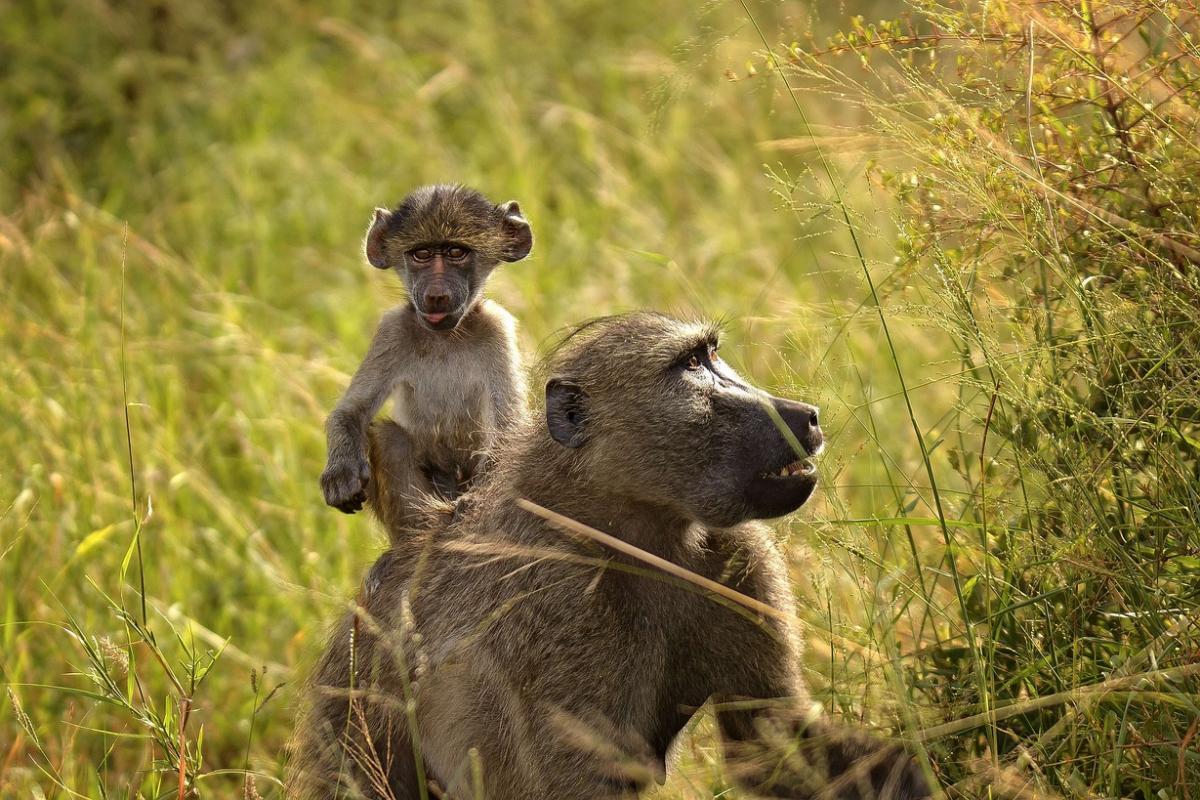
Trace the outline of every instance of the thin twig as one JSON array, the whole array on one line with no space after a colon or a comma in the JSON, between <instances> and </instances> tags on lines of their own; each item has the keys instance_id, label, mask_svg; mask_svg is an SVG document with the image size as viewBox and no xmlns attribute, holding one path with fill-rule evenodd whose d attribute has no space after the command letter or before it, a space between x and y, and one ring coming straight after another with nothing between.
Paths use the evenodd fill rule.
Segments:
<instances>
[{"instance_id":1,"label":"thin twig","mask_svg":"<svg viewBox=\"0 0 1200 800\"><path fill-rule=\"evenodd\" d=\"M929 741L960 733L983 725L994 724L1003 719L1053 706L1074 702L1095 701L1110 693L1125 690L1135 690L1138 682L1145 680L1160 680L1175 681L1200 675L1200 662L1158 671L1114 678L1095 685L1033 698L993 709L916 732L916 736L922 741Z\"/></svg>"},{"instance_id":2,"label":"thin twig","mask_svg":"<svg viewBox=\"0 0 1200 800\"><path fill-rule=\"evenodd\" d=\"M673 576L689 582L748 608L758 613L788 622L793 621L793 615L689 570L622 540L553 511L524 498L518 498L515 502L518 507L544 519L557 527L583 536L624 554L649 564Z\"/></svg>"},{"instance_id":3,"label":"thin twig","mask_svg":"<svg viewBox=\"0 0 1200 800\"><path fill-rule=\"evenodd\" d=\"M145 573L141 541L141 523L138 515L135 472L128 396L127 377L125 313L126 270L129 227L127 222L124 227L121 262L120 329L120 357L123 406L130 484L131 512L135 529L134 533L139 573L139 589L142 625L148 630L148 619L145 584Z\"/></svg>"}]
</instances>

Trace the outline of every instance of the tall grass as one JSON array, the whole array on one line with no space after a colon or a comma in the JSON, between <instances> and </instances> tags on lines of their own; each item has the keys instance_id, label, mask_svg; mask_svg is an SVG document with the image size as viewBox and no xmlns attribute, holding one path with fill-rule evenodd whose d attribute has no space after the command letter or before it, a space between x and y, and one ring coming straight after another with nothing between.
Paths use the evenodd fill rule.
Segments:
<instances>
[{"instance_id":1,"label":"tall grass","mask_svg":"<svg viewBox=\"0 0 1200 800\"><path fill-rule=\"evenodd\" d=\"M959 527L938 559L958 598L943 614L960 616L942 637L927 614L913 632L927 654L915 665L913 690L960 719L922 731L969 796L973 761L1004 782L979 781L975 792L1030 791L1092 797L1187 797L1200 782L1197 750L1196 583L1199 365L1200 149L1197 144L1200 24L1194 12L1145 2L1090 4L1017 2L986 6L925 5L913 19L870 26L860 21L822 47L790 48L784 74L812 91L849 99L871 116L868 132L886 148L869 168L872 180L899 200L896 285L923 284L930 322L948 336L956 354L959 397L945 434L929 435L968 491L950 504ZM945 510L932 483L923 504L945 526Z\"/></svg>"},{"instance_id":2,"label":"tall grass","mask_svg":"<svg viewBox=\"0 0 1200 800\"><path fill-rule=\"evenodd\" d=\"M378 314L399 295L393 278L365 267L358 248L371 209L428 180L464 180L498 199L519 198L538 235L532 259L497 272L490 291L519 317L528 354L556 329L587 316L641 306L728 319L728 358L763 386L822 404L831 443L821 496L778 531L789 547L808 633L807 677L824 704L927 748L950 797L1186 798L1200 777L1196 753L1197 391L1196 18L1169 6L918 6L905 21L868 26L842 12L795 4L528 3L501 7L473 0L402 9L365 2L135 5L35 0L1 13L0 302L0 464L0 667L8 692L0 707L0 796L277 796L300 678L382 541L370 520L327 510L315 485L324 455L321 422L358 360ZM681 745L662 797L733 796L703 714Z\"/></svg>"}]
</instances>

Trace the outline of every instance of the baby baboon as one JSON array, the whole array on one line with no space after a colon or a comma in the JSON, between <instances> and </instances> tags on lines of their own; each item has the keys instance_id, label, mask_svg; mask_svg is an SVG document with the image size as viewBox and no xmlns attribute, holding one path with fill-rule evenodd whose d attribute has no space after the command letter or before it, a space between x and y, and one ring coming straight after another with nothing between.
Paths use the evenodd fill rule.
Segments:
<instances>
[{"instance_id":1,"label":"baby baboon","mask_svg":"<svg viewBox=\"0 0 1200 800\"><path fill-rule=\"evenodd\" d=\"M308 711L298 730L294 788L304 797L415 798L423 783L450 798L632 798L651 780L663 778L669 745L700 706L713 701L730 773L747 790L775 797L913 800L931 795L921 770L903 749L814 715L800 675L799 638L789 622L795 614L782 556L760 519L790 513L811 495L817 480L811 460L794 451L766 408L770 405L808 455L820 451L823 440L815 407L770 396L750 386L718 357L715 329L643 313L599 320L579 328L551 359L543 419L523 421L456 517L402 539L373 566L364 583L357 612L340 623L315 673ZM517 505L523 497L777 609L778 614L757 613L562 530Z\"/></svg>"},{"instance_id":2,"label":"baby baboon","mask_svg":"<svg viewBox=\"0 0 1200 800\"><path fill-rule=\"evenodd\" d=\"M352 514L368 499L369 476L367 427L389 395L395 396L394 416L398 424L375 448L386 447L390 471L385 492L371 491L372 506L391 532L405 526L409 505L420 491L453 499L470 482L495 438L524 413L525 388L513 317L495 302L480 299L486 279L499 262L521 260L532 250L532 232L515 201L496 206L475 190L455 185L434 185L415 190L392 211L377 208L365 241L366 258L375 268L396 270L408 293L408 303L384 315L367 354L348 389L327 421L328 462L320 481L327 504Z\"/></svg>"}]
</instances>

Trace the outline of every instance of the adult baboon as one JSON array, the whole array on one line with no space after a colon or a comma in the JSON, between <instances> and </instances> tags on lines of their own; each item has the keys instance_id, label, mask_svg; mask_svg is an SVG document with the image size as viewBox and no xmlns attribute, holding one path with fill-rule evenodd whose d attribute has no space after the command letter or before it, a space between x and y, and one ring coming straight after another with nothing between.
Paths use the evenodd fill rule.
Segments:
<instances>
[{"instance_id":1,"label":"adult baboon","mask_svg":"<svg viewBox=\"0 0 1200 800\"><path fill-rule=\"evenodd\" d=\"M713 700L732 776L748 790L777 797L912 800L930 795L922 773L903 750L814 716L799 671L799 647L783 559L759 519L790 513L807 499L817 483L810 461L788 444L789 437L811 455L823 445L815 407L766 395L750 386L716 356L717 330L648 312L589 322L576 331L551 359L544 418L527 421L503 444L495 467L451 513L433 514L427 529L400 537L370 570L358 599L359 609L339 624L315 673L309 710L298 732L295 787L303 797L417 798L422 783L446 796L502 798L626 798L663 773L669 745L698 708ZM775 608L778 613L757 613L562 530L517 505L523 497ZM792 434L784 436L766 407L770 406Z\"/></svg>"}]
</instances>

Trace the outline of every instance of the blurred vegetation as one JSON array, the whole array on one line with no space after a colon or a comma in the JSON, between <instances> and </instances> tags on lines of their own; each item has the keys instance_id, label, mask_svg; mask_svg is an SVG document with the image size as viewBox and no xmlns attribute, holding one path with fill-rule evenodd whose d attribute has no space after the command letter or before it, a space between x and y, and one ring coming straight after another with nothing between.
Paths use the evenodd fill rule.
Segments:
<instances>
[{"instance_id":1,"label":"blurred vegetation","mask_svg":"<svg viewBox=\"0 0 1200 800\"><path fill-rule=\"evenodd\" d=\"M1200 544L1198 360L1200 26L1193 9L1153 2L820 7L809 3L524 3L240 3L0 2L0 344L0 602L0 796L21 797L278 796L298 686L325 633L383 542L370 519L324 508L315 482L325 456L321 422L356 365L379 313L400 296L396 280L364 265L359 244L371 210L430 180L462 180L498 199L519 198L538 235L532 259L497 272L490 292L518 316L530 357L553 331L587 316L642 306L727 319L726 357L761 385L822 404L831 442L820 499L778 529L789 546L808 632L808 679L825 705L926 749L950 797L1165 798L1200 796L1196 618ZM681 745L662 797L733 797L703 714ZM897 20L866 25L858 11Z\"/></svg>"}]
</instances>

